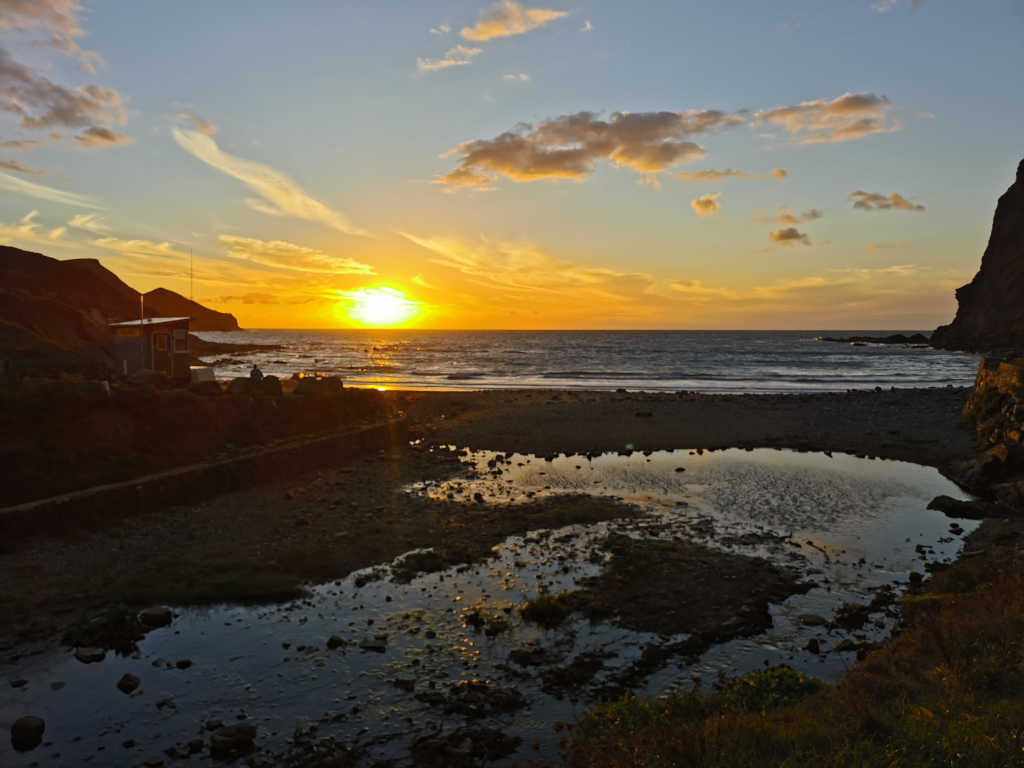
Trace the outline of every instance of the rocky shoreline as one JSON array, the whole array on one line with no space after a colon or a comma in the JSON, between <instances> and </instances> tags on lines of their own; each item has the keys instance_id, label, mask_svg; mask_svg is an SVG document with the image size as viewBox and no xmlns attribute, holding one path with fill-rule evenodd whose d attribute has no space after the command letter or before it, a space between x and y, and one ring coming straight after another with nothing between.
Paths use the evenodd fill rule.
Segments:
<instances>
[{"instance_id":1,"label":"rocky shoreline","mask_svg":"<svg viewBox=\"0 0 1024 768\"><path fill-rule=\"evenodd\" d=\"M340 579L353 571L389 564L407 581L450 568L478 567L492 557L492 548L508 537L570 524L629 518L636 510L612 499L556 497L514 507L474 498L439 501L406 493L408 484L445 480L466 470L453 453L430 448L451 445L552 457L563 452L594 456L607 452L636 453L683 447L702 449L773 447L890 458L938 466L982 493L1002 484L999 513L1011 508L1014 464L994 464L1016 432L1005 420L1018 414L1013 371L1003 364L983 366L978 389L902 390L783 396L561 392L382 393L387 406L406 415L410 440L345 466L304 473L186 507L155 508L148 513L60 536L34 535L1 557L3 574L8 587L0 606L11 619L0 637L8 669L16 669L25 654L51 648L62 636L80 650L117 646L124 634L139 632L129 617L145 606L281 601L302 597L307 585ZM503 755L501 744L478 727L415 749L417 766L440 760L460 766L459 750L468 742L467 765L479 754ZM966 542L976 564L1000 553L1021 533L1016 520L986 521ZM604 667L602 659L582 655L549 671L551 690L572 690ZM677 648L655 644L622 680L626 690L674 655L699 650L685 643ZM634 592L597 587L601 599L582 610L627 615L626 606L638 607ZM326 743L311 736L298 740L292 753L263 753L266 765L285 760L301 766ZM653 562L650 556L613 537L607 547L620 564ZM251 734L218 734L215 728L200 738L200 753L239 735L238 753L253 749ZM959 421L966 405L993 446L978 459L974 434ZM711 554L686 551L654 558L688 568ZM735 629L763 627L763 606L751 606ZM714 587L686 598L717 606L722 591ZM479 614L480 629L503 630L501 615ZM170 747L176 755L187 754L192 747L185 743ZM870 646L851 642L846 652L866 652ZM714 639L717 635L705 626L699 636ZM622 620L643 628L644 617ZM354 746L335 744L336 755ZM408 551L427 553L396 560Z\"/></svg>"}]
</instances>

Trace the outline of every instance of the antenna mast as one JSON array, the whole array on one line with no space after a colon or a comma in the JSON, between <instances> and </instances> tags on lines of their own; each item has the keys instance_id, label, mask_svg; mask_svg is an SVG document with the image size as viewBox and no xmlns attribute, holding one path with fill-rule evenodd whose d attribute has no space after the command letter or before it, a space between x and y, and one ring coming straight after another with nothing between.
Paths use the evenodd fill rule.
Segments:
<instances>
[{"instance_id":1,"label":"antenna mast","mask_svg":"<svg viewBox=\"0 0 1024 768\"><path fill-rule=\"evenodd\" d=\"M192 248L190 245L190 295L189 297L191 301L194 301L194 282L193 261L193 257Z\"/></svg>"}]
</instances>

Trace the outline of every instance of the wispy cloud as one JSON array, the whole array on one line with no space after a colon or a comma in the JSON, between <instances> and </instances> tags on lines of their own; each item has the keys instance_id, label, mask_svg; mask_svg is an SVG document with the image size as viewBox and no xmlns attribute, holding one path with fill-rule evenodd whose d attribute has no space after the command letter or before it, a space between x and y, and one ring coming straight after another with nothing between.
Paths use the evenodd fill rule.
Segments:
<instances>
[{"instance_id":1,"label":"wispy cloud","mask_svg":"<svg viewBox=\"0 0 1024 768\"><path fill-rule=\"evenodd\" d=\"M431 35L440 36L448 34L451 30L451 26L447 24L441 24L436 27L431 28L430 31Z\"/></svg>"},{"instance_id":2,"label":"wispy cloud","mask_svg":"<svg viewBox=\"0 0 1024 768\"><path fill-rule=\"evenodd\" d=\"M198 132L208 136L213 136L217 134L218 130L217 125L206 120L194 112L186 111L175 115L175 121L180 125L190 125Z\"/></svg>"},{"instance_id":3,"label":"wispy cloud","mask_svg":"<svg viewBox=\"0 0 1024 768\"><path fill-rule=\"evenodd\" d=\"M902 7L910 7L912 11L918 11L924 4L925 0L878 0L870 6L877 13L882 14L887 13Z\"/></svg>"},{"instance_id":4,"label":"wispy cloud","mask_svg":"<svg viewBox=\"0 0 1024 768\"><path fill-rule=\"evenodd\" d=\"M760 178L760 174L742 172L731 168L727 168L723 170L716 170L712 169L693 172L681 172L674 175L678 178L688 182L717 182L731 178L756 179Z\"/></svg>"},{"instance_id":5,"label":"wispy cloud","mask_svg":"<svg viewBox=\"0 0 1024 768\"><path fill-rule=\"evenodd\" d=\"M482 53L482 49L477 47L470 47L459 44L446 51L442 57L431 59L417 58L417 69L422 72L431 72L438 71L453 67L469 65L472 59Z\"/></svg>"},{"instance_id":6,"label":"wispy cloud","mask_svg":"<svg viewBox=\"0 0 1024 768\"><path fill-rule=\"evenodd\" d=\"M44 146L46 142L39 140L9 140L0 143L0 147L7 149L25 151L32 151L40 147Z\"/></svg>"},{"instance_id":7,"label":"wispy cloud","mask_svg":"<svg viewBox=\"0 0 1024 768\"><path fill-rule=\"evenodd\" d=\"M30 168L15 160L6 160L4 161L0 161L0 169L3 169L30 175L42 175L45 171Z\"/></svg>"},{"instance_id":8,"label":"wispy cloud","mask_svg":"<svg viewBox=\"0 0 1024 768\"><path fill-rule=\"evenodd\" d=\"M830 101L822 100L805 101L793 106L776 107L755 113L755 121L779 126L805 144L818 143L837 143L861 138L873 134L900 130L899 125L888 122L886 114L892 105L888 98L870 93L846 93Z\"/></svg>"},{"instance_id":9,"label":"wispy cloud","mask_svg":"<svg viewBox=\"0 0 1024 768\"><path fill-rule=\"evenodd\" d=\"M789 205L781 205L777 207L775 216L758 218L758 220L767 223L775 223L785 225L795 225L801 222L806 222L822 218L825 214L820 209L812 208L807 209L802 213L797 215Z\"/></svg>"},{"instance_id":10,"label":"wispy cloud","mask_svg":"<svg viewBox=\"0 0 1024 768\"><path fill-rule=\"evenodd\" d=\"M859 190L849 194L849 199L854 200L853 208L867 211L888 210L903 210L919 212L926 210L924 206L913 203L897 193L886 195Z\"/></svg>"},{"instance_id":11,"label":"wispy cloud","mask_svg":"<svg viewBox=\"0 0 1024 768\"><path fill-rule=\"evenodd\" d=\"M119 132L108 128L94 126L87 129L73 138L81 148L90 149L103 148L134 143L134 139Z\"/></svg>"},{"instance_id":12,"label":"wispy cloud","mask_svg":"<svg viewBox=\"0 0 1024 768\"><path fill-rule=\"evenodd\" d=\"M68 205L93 209L103 209L102 205L94 198L65 191L46 186L15 177L4 173L0 173L0 188L16 194Z\"/></svg>"},{"instance_id":13,"label":"wispy cloud","mask_svg":"<svg viewBox=\"0 0 1024 768\"><path fill-rule=\"evenodd\" d=\"M585 32L589 32L593 31L593 26L590 20L585 20L584 23L580 29L580 31Z\"/></svg>"},{"instance_id":14,"label":"wispy cloud","mask_svg":"<svg viewBox=\"0 0 1024 768\"><path fill-rule=\"evenodd\" d=\"M319 250L280 240L267 241L251 238L228 235L222 235L217 239L227 247L226 255L232 258L268 267L327 275L344 275L349 274L372 275L376 272L371 266L347 257L333 256Z\"/></svg>"},{"instance_id":15,"label":"wispy cloud","mask_svg":"<svg viewBox=\"0 0 1024 768\"><path fill-rule=\"evenodd\" d=\"M529 74L523 73L511 73L502 75L504 80L513 81L525 82L530 81L531 78Z\"/></svg>"},{"instance_id":16,"label":"wispy cloud","mask_svg":"<svg viewBox=\"0 0 1024 768\"><path fill-rule=\"evenodd\" d=\"M613 113L608 120L599 119L594 113L584 112L559 117L536 125L522 124L494 138L464 142L447 154L460 156L458 168L438 178L440 182L463 186L469 181L478 186L489 183L496 173L520 182L548 179L582 180L594 170L597 160L604 159L617 166L624 166L642 174L657 174L679 163L704 156L704 149L689 139L694 136L746 123L744 117L715 110L689 110L678 112Z\"/></svg>"},{"instance_id":17,"label":"wispy cloud","mask_svg":"<svg viewBox=\"0 0 1024 768\"><path fill-rule=\"evenodd\" d=\"M791 245L798 243L805 245L810 245L809 237L805 234L800 232L794 227L789 227L774 231L769 233L769 237L772 242L781 245Z\"/></svg>"},{"instance_id":18,"label":"wispy cloud","mask_svg":"<svg viewBox=\"0 0 1024 768\"><path fill-rule=\"evenodd\" d=\"M68 222L67 226L72 228L81 230L100 235L104 235L110 232L111 228L105 224L98 218L96 214L77 214Z\"/></svg>"},{"instance_id":19,"label":"wispy cloud","mask_svg":"<svg viewBox=\"0 0 1024 768\"><path fill-rule=\"evenodd\" d=\"M35 220L39 212L34 210L23 217L15 224L7 224L0 221L0 243L20 242L46 246L56 246L66 245L62 238L66 230L63 226L45 230Z\"/></svg>"},{"instance_id":20,"label":"wispy cloud","mask_svg":"<svg viewBox=\"0 0 1024 768\"><path fill-rule=\"evenodd\" d=\"M210 166L240 181L258 194L277 211L300 219L319 222L346 234L369 236L367 231L355 225L344 215L310 196L297 184L283 174L263 164L236 157L222 151L212 137L195 131L172 128L173 139L186 151Z\"/></svg>"},{"instance_id":21,"label":"wispy cloud","mask_svg":"<svg viewBox=\"0 0 1024 768\"><path fill-rule=\"evenodd\" d=\"M170 242L166 241L160 243L142 239L136 239L126 240L115 237L105 237L90 241L93 246L125 255L167 258L182 260L187 260L190 255L185 251L176 249Z\"/></svg>"},{"instance_id":22,"label":"wispy cloud","mask_svg":"<svg viewBox=\"0 0 1024 768\"><path fill-rule=\"evenodd\" d=\"M717 215L721 207L718 201L722 193L715 193L713 194L705 194L690 202L690 204L697 215L701 218L709 218Z\"/></svg>"},{"instance_id":23,"label":"wispy cloud","mask_svg":"<svg viewBox=\"0 0 1024 768\"><path fill-rule=\"evenodd\" d=\"M514 0L499 0L482 13L481 19L475 26L462 28L460 34L465 39L475 41L485 41L497 38L524 34L555 20L568 16L567 12L541 8L527 8Z\"/></svg>"},{"instance_id":24,"label":"wispy cloud","mask_svg":"<svg viewBox=\"0 0 1024 768\"><path fill-rule=\"evenodd\" d=\"M774 178L779 179L784 179L788 177L788 174L786 170L781 168L774 168L771 173Z\"/></svg>"}]
</instances>

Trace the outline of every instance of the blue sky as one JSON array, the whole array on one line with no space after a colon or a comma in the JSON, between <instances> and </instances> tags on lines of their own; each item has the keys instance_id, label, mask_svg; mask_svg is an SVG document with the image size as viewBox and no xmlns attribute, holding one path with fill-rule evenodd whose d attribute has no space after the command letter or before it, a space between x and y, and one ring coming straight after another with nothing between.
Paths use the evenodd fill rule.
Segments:
<instances>
[{"instance_id":1,"label":"blue sky","mask_svg":"<svg viewBox=\"0 0 1024 768\"><path fill-rule=\"evenodd\" d=\"M196 253L196 298L238 315L243 325L319 327L354 324L346 309L359 290L385 287L405 293L419 309L411 323L434 327L928 328L953 316L952 290L976 272L996 202L1024 153L1019 75L1024 69L1024 6L1018 0L773 2L332 2L87 2L68 0L0 0L0 43L8 55L0 80L9 109L0 114L0 141L42 143L0 147L0 240L62 258L94 257L142 290L161 285L188 292L186 252ZM71 115L52 113L55 90L77 95L88 84L103 87L100 102L84 100ZM743 175L697 181L677 175L727 168Z\"/></svg>"}]
</instances>

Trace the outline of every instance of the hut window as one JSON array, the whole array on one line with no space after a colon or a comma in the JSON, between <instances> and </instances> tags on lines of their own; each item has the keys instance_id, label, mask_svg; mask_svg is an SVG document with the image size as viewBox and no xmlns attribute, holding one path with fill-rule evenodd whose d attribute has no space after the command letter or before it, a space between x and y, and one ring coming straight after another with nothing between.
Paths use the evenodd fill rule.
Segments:
<instances>
[{"instance_id":1,"label":"hut window","mask_svg":"<svg viewBox=\"0 0 1024 768\"><path fill-rule=\"evenodd\" d=\"M155 344L156 350L162 352L167 350L167 334L155 334Z\"/></svg>"},{"instance_id":2,"label":"hut window","mask_svg":"<svg viewBox=\"0 0 1024 768\"><path fill-rule=\"evenodd\" d=\"M189 348L187 331L183 330L174 330L174 352L187 352Z\"/></svg>"}]
</instances>

